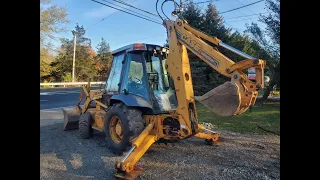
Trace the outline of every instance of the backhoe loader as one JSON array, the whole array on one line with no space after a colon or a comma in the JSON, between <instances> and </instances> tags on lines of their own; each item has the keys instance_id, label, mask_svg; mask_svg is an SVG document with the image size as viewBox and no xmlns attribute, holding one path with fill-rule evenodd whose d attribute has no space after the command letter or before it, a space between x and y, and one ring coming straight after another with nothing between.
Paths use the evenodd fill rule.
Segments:
<instances>
[{"instance_id":1,"label":"backhoe loader","mask_svg":"<svg viewBox=\"0 0 320 180\"><path fill-rule=\"evenodd\" d=\"M264 71L265 61L250 56L224 43L216 37L209 36L193 28L184 20L178 18L174 21L164 20L163 24L166 27L170 49L156 45L141 43L131 44L113 51L113 61L111 70L103 90L90 90L90 83L84 86L77 105L73 111L63 111L65 120L64 130L79 128L79 133L82 138L88 138L92 136L93 129L104 132L110 149L115 153L123 156L121 160L115 164L116 172L115 177L126 179L133 179L142 172L142 168L135 165L152 144L160 140L174 140L185 139L193 136L204 139L209 145L219 140L220 133L205 128L198 123L197 111L195 101L198 101L220 116L232 116L242 114L255 104L259 89L264 87ZM187 50L193 53L221 74L232 79L201 96L194 96L190 65ZM205 40L212 43L218 47L223 47L245 58L239 62L235 62L224 55L216 48L209 45ZM257 75L254 81L250 80L243 71L253 67ZM81 105L83 94L86 96L83 105Z\"/></svg>"}]
</instances>

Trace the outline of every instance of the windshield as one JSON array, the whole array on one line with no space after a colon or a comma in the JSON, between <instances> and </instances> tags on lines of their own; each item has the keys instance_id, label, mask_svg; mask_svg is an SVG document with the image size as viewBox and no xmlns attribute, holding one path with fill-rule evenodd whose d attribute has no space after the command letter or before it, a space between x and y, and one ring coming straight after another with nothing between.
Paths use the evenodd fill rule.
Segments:
<instances>
[{"instance_id":1,"label":"windshield","mask_svg":"<svg viewBox=\"0 0 320 180\"><path fill-rule=\"evenodd\" d=\"M124 87L129 93L137 95L144 98L148 101L150 100L149 97L147 87L147 78L145 74L146 70L145 66L145 62L141 53L136 53L132 52L127 54L127 62L126 77L125 77L123 82L125 85Z\"/></svg>"},{"instance_id":2,"label":"windshield","mask_svg":"<svg viewBox=\"0 0 320 180\"><path fill-rule=\"evenodd\" d=\"M162 112L176 109L177 105L176 95L175 94L173 82L165 67L166 61L166 53L156 54L152 52L146 52L145 54L147 69L148 78L149 86L153 93L152 94L152 98L155 109L159 110Z\"/></svg>"}]
</instances>

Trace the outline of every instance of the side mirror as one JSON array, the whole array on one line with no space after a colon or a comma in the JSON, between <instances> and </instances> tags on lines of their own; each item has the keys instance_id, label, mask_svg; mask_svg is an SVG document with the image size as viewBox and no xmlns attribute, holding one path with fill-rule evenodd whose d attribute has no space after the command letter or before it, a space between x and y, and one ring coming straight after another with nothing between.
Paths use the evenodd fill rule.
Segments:
<instances>
[{"instance_id":1,"label":"side mirror","mask_svg":"<svg viewBox=\"0 0 320 180\"><path fill-rule=\"evenodd\" d=\"M128 94L130 93L125 89L122 90L126 96Z\"/></svg>"}]
</instances>

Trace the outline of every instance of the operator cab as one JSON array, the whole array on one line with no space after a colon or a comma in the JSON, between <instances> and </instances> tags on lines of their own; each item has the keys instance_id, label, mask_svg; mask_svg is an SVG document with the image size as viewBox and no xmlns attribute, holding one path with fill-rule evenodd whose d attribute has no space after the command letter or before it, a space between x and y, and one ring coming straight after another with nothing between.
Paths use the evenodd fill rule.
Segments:
<instances>
[{"instance_id":1,"label":"operator cab","mask_svg":"<svg viewBox=\"0 0 320 180\"><path fill-rule=\"evenodd\" d=\"M105 88L105 93L108 97L106 103L109 105L118 100L124 102L127 106L131 106L144 108L148 108L152 114L166 113L172 110L175 110L177 106L177 101L174 89L173 81L166 70L166 61L169 49L161 46L148 44L132 44L118 49L112 52L113 56L113 63Z\"/></svg>"}]
</instances>

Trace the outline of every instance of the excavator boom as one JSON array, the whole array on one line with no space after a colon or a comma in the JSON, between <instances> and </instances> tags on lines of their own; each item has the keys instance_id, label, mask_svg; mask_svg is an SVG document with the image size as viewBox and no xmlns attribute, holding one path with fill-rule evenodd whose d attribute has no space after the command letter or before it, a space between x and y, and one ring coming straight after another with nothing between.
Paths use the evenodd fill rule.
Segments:
<instances>
[{"instance_id":1,"label":"excavator boom","mask_svg":"<svg viewBox=\"0 0 320 180\"><path fill-rule=\"evenodd\" d=\"M188 58L186 52L180 49L187 49L189 50L209 65L219 73L227 77L231 78L231 82L226 82L212 90L201 96L192 97L220 116L231 116L240 114L246 111L249 107L254 105L258 94L258 90L264 87L264 82L263 80L264 76L263 71L265 64L264 60L256 59L224 43L216 37L211 37L193 28L184 21L178 19L174 22L165 19L164 22L168 31L168 35L170 51L168 58L168 67L170 63L174 66L174 61L177 61L178 54L180 54L180 59L184 59ZM202 38L218 46L223 47L247 59L236 63L221 53L215 48L207 44ZM254 66L256 73L256 78L255 82L251 81L243 71ZM186 95L177 91L177 97L183 99L189 99ZM168 68L168 71L173 77L178 71ZM184 83L188 83L190 78L183 78ZM189 77L189 73L185 71L184 75ZM181 80L174 79L176 83ZM192 82L191 85L187 88L192 88ZM186 69L183 66L182 69ZM174 51L179 51L178 53ZM171 55L176 53L176 55Z\"/></svg>"}]
</instances>

